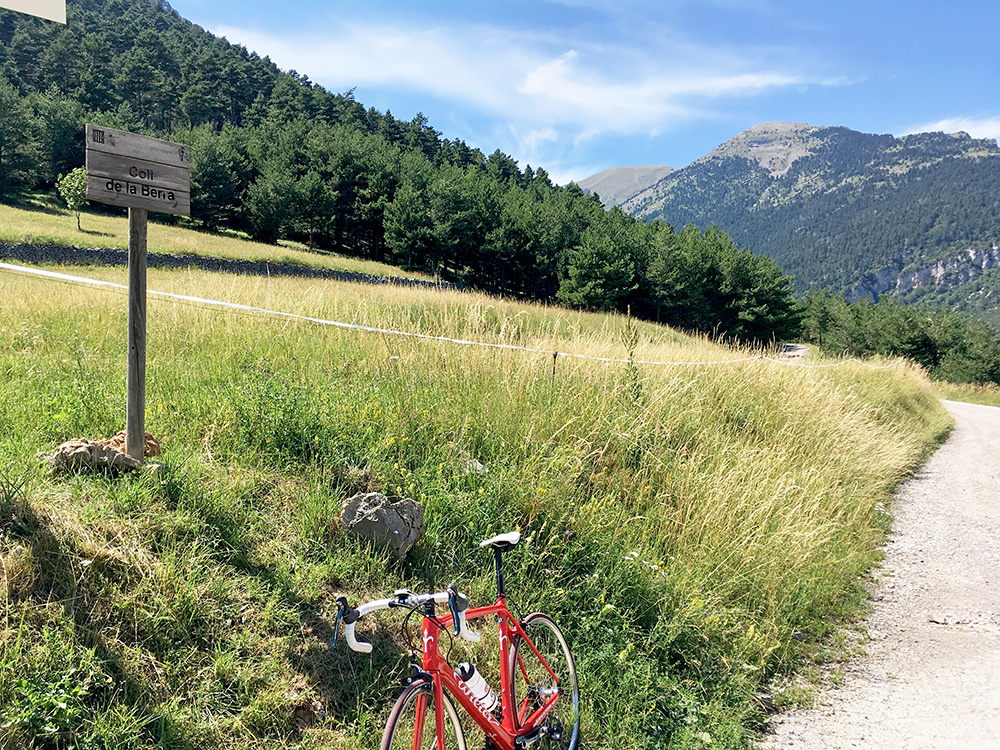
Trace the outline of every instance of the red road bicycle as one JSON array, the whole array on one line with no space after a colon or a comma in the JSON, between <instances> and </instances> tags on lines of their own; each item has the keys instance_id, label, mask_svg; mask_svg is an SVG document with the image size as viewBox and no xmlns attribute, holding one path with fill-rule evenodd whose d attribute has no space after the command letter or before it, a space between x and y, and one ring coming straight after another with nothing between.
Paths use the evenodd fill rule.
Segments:
<instances>
[{"instance_id":1,"label":"red road bicycle","mask_svg":"<svg viewBox=\"0 0 1000 750\"><path fill-rule=\"evenodd\" d=\"M368 653L373 646L356 640L354 628L363 615L382 609L403 609L423 615L422 660L389 714L380 750L466 750L467 746L455 702L484 731L486 750L519 750L539 743L539 747L577 750L579 742L580 704L575 665L565 638L551 617L538 612L517 620L507 608L504 586L502 554L520 542L520 532L509 532L484 541L479 546L493 549L496 567L497 597L494 605L469 609L467 598L452 585L445 591L420 595L407 590L397 590L392 598L368 602L353 610L344 598L339 599L334 641L335 648L340 619L344 620L346 641L353 650ZM454 668L439 651L439 636L453 627L453 634L469 642L479 642L481 635L471 630L467 623L495 615L498 624L501 680L499 697L493 694L473 666L466 663ZM447 604L450 614L438 616L434 606Z\"/></svg>"}]
</instances>

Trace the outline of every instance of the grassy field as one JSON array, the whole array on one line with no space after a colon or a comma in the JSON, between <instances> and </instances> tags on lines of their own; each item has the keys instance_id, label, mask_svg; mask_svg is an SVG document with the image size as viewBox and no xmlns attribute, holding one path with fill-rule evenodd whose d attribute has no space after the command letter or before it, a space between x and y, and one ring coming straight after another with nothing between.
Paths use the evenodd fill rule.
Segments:
<instances>
[{"instance_id":1,"label":"grassy field","mask_svg":"<svg viewBox=\"0 0 1000 750\"><path fill-rule=\"evenodd\" d=\"M432 278L424 274L408 272L386 264L329 253L310 251L303 245L286 241L277 246L252 242L243 237L195 231L181 226L150 222L148 233L148 252L250 260L265 260L276 263L284 262L316 268L326 268L386 276L425 279ZM107 248L128 249L128 223L126 217L94 212L83 211L81 219L82 232L77 230L75 214L58 205L49 197L41 196L21 207L0 204L0 242L15 244L51 244L91 248Z\"/></svg>"},{"instance_id":2,"label":"grassy field","mask_svg":"<svg viewBox=\"0 0 1000 750\"><path fill-rule=\"evenodd\" d=\"M939 382L934 385L941 398L950 400L994 406L1000 407L1000 387L992 384L958 384Z\"/></svg>"},{"instance_id":3,"label":"grassy field","mask_svg":"<svg viewBox=\"0 0 1000 750\"><path fill-rule=\"evenodd\" d=\"M893 489L948 431L948 419L922 372L906 365L804 369L762 361L709 365L739 353L619 316L586 315L453 293L284 279L256 280L195 272L150 271L149 288L386 328L539 349L539 353L481 348L341 329L149 298L147 427L164 445L161 475L51 477L37 456L71 437L108 437L124 425L124 295L7 273L0 281L0 555L3 577L0 623L0 739L25 748L374 748L407 666L397 618L363 623L373 655L329 649L337 595L356 601L456 581L478 606L493 598L490 559L475 544L493 534L519 527L526 539L509 557L508 585L519 610L546 610L562 625L577 658L584 704L583 748L741 748L765 719L756 700L757 691L818 653L838 622L863 607L867 571L878 562ZM345 536L337 518L345 497L375 487L424 504L427 533L404 564ZM471 658L498 685L496 656L487 650ZM124 269L77 269L78 273L123 282ZM554 351L632 360L616 364L558 356ZM637 359L690 364L644 366ZM469 472L471 458L487 472Z\"/></svg>"}]
</instances>

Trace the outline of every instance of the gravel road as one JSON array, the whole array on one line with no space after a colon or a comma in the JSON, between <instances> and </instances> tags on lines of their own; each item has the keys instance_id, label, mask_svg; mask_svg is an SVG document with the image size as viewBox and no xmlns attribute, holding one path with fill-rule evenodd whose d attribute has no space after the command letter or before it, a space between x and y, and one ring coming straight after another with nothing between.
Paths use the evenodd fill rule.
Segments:
<instances>
[{"instance_id":1,"label":"gravel road","mask_svg":"<svg viewBox=\"0 0 1000 750\"><path fill-rule=\"evenodd\" d=\"M840 750L850 748L873 750L998 750L1000 746L1000 408L945 401L957 424L951 436L917 475L903 485L895 498L893 525L872 613L866 623L870 640L865 654L850 661L841 687L824 692L814 708L789 712L772 718L773 733L763 738L760 750Z\"/></svg>"}]
</instances>

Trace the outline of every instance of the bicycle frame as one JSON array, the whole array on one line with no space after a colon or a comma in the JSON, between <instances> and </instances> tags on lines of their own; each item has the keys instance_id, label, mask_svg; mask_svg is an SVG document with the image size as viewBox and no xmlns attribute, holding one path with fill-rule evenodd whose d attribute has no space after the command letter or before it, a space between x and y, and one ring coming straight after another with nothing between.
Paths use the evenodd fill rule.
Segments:
<instances>
[{"instance_id":1,"label":"bicycle frame","mask_svg":"<svg viewBox=\"0 0 1000 750\"><path fill-rule=\"evenodd\" d=\"M519 636L554 678L554 673L523 630L520 623L507 609L505 599L501 595L494 605L467 609L466 614L467 622L492 615L498 617L500 664L504 665L501 671L501 700L502 712L500 722L476 700L451 666L441 654L438 647L438 636L443 632L438 623L451 626L454 618L450 614L437 618L437 622L426 616L423 621L423 651L422 670L430 676L433 683L437 733L437 750L448 750L444 745L444 711L443 694L445 690L453 697L481 728L498 750L517 750L516 739L533 733L539 728L559 697L557 692L529 716L517 716L518 709L514 704L511 640Z\"/></svg>"}]
</instances>

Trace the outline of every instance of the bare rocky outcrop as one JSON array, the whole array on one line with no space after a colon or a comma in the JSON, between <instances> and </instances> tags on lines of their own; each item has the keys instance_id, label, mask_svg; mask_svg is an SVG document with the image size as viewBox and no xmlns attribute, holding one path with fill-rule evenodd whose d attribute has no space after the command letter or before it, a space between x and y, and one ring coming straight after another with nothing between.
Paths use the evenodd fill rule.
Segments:
<instances>
[{"instance_id":1,"label":"bare rocky outcrop","mask_svg":"<svg viewBox=\"0 0 1000 750\"><path fill-rule=\"evenodd\" d=\"M906 271L902 271L902 261L897 265L889 266L866 276L847 296L852 301L865 297L877 299L879 295L890 292L903 293L926 286L932 286L948 288L961 285L977 278L984 272L1000 264L1000 246L993 245L987 249L970 248L948 259L939 261L920 268Z\"/></svg>"},{"instance_id":2,"label":"bare rocky outcrop","mask_svg":"<svg viewBox=\"0 0 1000 750\"><path fill-rule=\"evenodd\" d=\"M345 502L341 521L347 533L352 536L369 540L377 547L390 549L399 561L403 560L424 533L424 510L420 504L408 497L394 501L380 492L357 493Z\"/></svg>"},{"instance_id":3,"label":"bare rocky outcrop","mask_svg":"<svg viewBox=\"0 0 1000 750\"><path fill-rule=\"evenodd\" d=\"M786 174L797 159L810 155L821 144L817 134L822 128L805 123L770 122L757 124L727 141L708 156L741 156L755 161L764 169L768 170L773 178L780 177Z\"/></svg>"},{"instance_id":4,"label":"bare rocky outcrop","mask_svg":"<svg viewBox=\"0 0 1000 750\"><path fill-rule=\"evenodd\" d=\"M126 444L126 430L121 430L112 437L106 440L100 441L101 445L115 450L124 453ZM161 452L161 448L158 442L150 432L144 432L144 456L148 458L159 456Z\"/></svg>"},{"instance_id":5,"label":"bare rocky outcrop","mask_svg":"<svg viewBox=\"0 0 1000 750\"><path fill-rule=\"evenodd\" d=\"M971 248L952 258L925 267L921 269L900 273L895 283L896 291L906 291L931 284L951 286L964 283L973 279L1000 263L1000 247L994 246L987 250Z\"/></svg>"}]
</instances>

